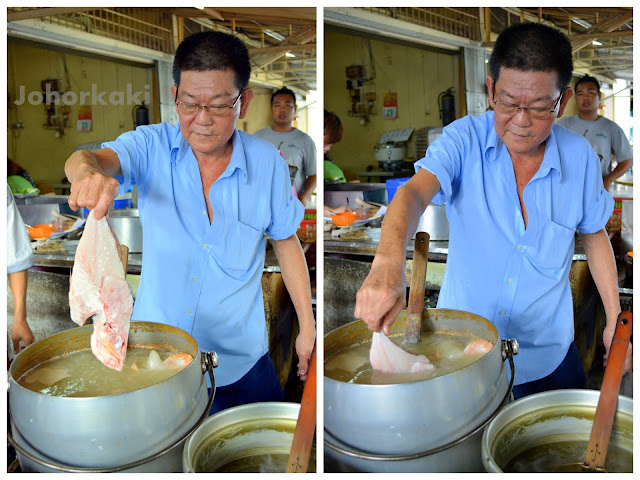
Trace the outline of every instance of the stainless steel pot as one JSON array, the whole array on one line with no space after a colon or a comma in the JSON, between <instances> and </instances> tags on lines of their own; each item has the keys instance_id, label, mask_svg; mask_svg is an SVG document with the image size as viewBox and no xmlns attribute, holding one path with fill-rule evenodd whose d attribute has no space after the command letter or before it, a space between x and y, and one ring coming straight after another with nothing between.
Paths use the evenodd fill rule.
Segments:
<instances>
[{"instance_id":1,"label":"stainless steel pot","mask_svg":"<svg viewBox=\"0 0 640 480\"><path fill-rule=\"evenodd\" d=\"M126 245L129 249L129 253L142 253L143 245L143 233L138 211L137 209L114 209L109 212L109 217L108 222L121 245Z\"/></svg>"},{"instance_id":2,"label":"stainless steel pot","mask_svg":"<svg viewBox=\"0 0 640 480\"><path fill-rule=\"evenodd\" d=\"M522 398L503 409L489 424L484 432L482 440L482 458L487 472L500 472L514 458L527 449L555 441L563 440L588 442L599 397L600 392L595 390L566 389L540 393ZM632 452L633 448L633 406L631 398L619 395L609 447L610 452L613 447ZM632 471L632 465L628 465L628 471ZM581 458L576 461L585 460Z\"/></svg>"},{"instance_id":3,"label":"stainless steel pot","mask_svg":"<svg viewBox=\"0 0 640 480\"><path fill-rule=\"evenodd\" d=\"M208 418L187 440L183 453L183 470L188 473L201 472L214 472L230 462L248 458L254 455L289 455L296 423L300 409L300 404L283 402L261 402L231 408L219 412ZM309 464L309 471L315 471L315 448L313 448ZM264 465L261 469L275 472L281 469L269 469L269 465Z\"/></svg>"},{"instance_id":4,"label":"stainless steel pot","mask_svg":"<svg viewBox=\"0 0 640 480\"><path fill-rule=\"evenodd\" d=\"M215 386L212 369L217 363L217 355L199 352L197 342L184 331L167 325L149 322L130 322L129 344L171 345L180 351L191 354L195 359L188 367L163 382L138 390L122 394L85 398L51 396L31 391L18 384L17 380L30 369L54 357L88 348L93 326L78 327L52 336L33 344L16 356L9 371L9 402L13 440L23 471L68 471L72 472L125 471L151 471L162 472L181 471L183 446L186 438L207 417ZM204 370L208 370L213 388L208 396Z\"/></svg>"},{"instance_id":5,"label":"stainless steel pot","mask_svg":"<svg viewBox=\"0 0 640 480\"><path fill-rule=\"evenodd\" d=\"M438 205L434 203L430 203L421 216L416 231L419 232L427 232L430 236L430 240L438 241L439 240L449 240L449 223L447 218L445 205Z\"/></svg>"},{"instance_id":6,"label":"stainless steel pot","mask_svg":"<svg viewBox=\"0 0 640 480\"><path fill-rule=\"evenodd\" d=\"M423 330L469 331L494 343L494 348L480 359L464 368L446 375L416 382L393 385L365 385L341 382L324 377L324 417L326 454L338 469L349 471L398 472L483 471L480 446L482 428L507 403L514 378L513 364L511 380L508 379L504 359L517 353L517 341L501 342L496 328L484 318L467 312L445 309L424 309L423 314ZM371 335L364 322L356 321L333 330L324 338L325 358L330 358L334 354L353 344L369 340ZM390 334L403 334L407 311L402 311L393 325Z\"/></svg>"},{"instance_id":7,"label":"stainless steel pot","mask_svg":"<svg viewBox=\"0 0 640 480\"><path fill-rule=\"evenodd\" d=\"M374 148L374 156L376 160L380 162L397 161L403 161L407 156L407 146L406 142L388 142L381 144L376 144Z\"/></svg>"}]
</instances>

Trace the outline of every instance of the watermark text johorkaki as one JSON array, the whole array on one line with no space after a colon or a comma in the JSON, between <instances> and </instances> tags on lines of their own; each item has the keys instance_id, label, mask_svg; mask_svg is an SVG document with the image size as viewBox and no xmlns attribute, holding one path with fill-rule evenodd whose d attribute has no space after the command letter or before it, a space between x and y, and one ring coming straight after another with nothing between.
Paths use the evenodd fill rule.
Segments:
<instances>
[{"instance_id":1,"label":"watermark text johorkaki","mask_svg":"<svg viewBox=\"0 0 640 480\"><path fill-rule=\"evenodd\" d=\"M63 93L51 90L50 85L47 84L45 92L39 91L33 91L26 94L26 89L24 85L19 86L19 94L17 99L13 103L20 106L27 102L32 105L39 105L43 104L50 105L105 105L138 105L142 103L150 104L150 85L145 85L145 91L139 91L133 92L133 87L130 83L126 85L126 92L120 91L98 91L98 86L92 83L91 91L83 91L77 92L71 91L67 91Z\"/></svg>"}]
</instances>

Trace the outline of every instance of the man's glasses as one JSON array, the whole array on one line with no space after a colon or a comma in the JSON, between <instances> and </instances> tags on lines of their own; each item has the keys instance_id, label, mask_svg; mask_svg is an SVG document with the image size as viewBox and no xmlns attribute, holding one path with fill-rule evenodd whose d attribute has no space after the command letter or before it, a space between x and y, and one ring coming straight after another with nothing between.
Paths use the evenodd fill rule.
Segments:
<instances>
[{"instance_id":1,"label":"man's glasses","mask_svg":"<svg viewBox=\"0 0 640 480\"><path fill-rule=\"evenodd\" d=\"M564 94L564 90L555 102L552 109L539 107L525 107L510 103L497 100L493 101L495 110L502 114L509 115L516 115L520 110L524 110L529 116L531 118L539 120L546 120L550 118L556 110L560 101ZM495 83L493 86L493 98L495 98Z\"/></svg>"},{"instance_id":2,"label":"man's glasses","mask_svg":"<svg viewBox=\"0 0 640 480\"><path fill-rule=\"evenodd\" d=\"M199 113L200 109L204 109L208 113L217 117L223 117L229 115L231 111L236 105L241 98L244 92L244 90L236 97L232 104L214 105L203 105L181 101L177 101L178 91L176 89L175 103L179 112L186 116L194 116Z\"/></svg>"}]
</instances>

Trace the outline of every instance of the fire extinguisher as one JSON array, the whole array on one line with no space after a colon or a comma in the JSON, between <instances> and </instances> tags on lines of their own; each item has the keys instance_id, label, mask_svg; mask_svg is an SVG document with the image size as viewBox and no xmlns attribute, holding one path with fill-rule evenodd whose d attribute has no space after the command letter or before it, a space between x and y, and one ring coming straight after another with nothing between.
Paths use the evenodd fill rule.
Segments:
<instances>
[{"instance_id":1,"label":"fire extinguisher","mask_svg":"<svg viewBox=\"0 0 640 480\"><path fill-rule=\"evenodd\" d=\"M141 125L149 125L149 112L143 101L143 104L134 106L132 113L133 117L134 129Z\"/></svg>"},{"instance_id":2,"label":"fire extinguisher","mask_svg":"<svg viewBox=\"0 0 640 480\"><path fill-rule=\"evenodd\" d=\"M440 112L440 117L442 120L444 126L446 126L452 122L455 118L455 104L454 97L452 93L453 86L445 91L440 93L438 97L438 104Z\"/></svg>"}]
</instances>

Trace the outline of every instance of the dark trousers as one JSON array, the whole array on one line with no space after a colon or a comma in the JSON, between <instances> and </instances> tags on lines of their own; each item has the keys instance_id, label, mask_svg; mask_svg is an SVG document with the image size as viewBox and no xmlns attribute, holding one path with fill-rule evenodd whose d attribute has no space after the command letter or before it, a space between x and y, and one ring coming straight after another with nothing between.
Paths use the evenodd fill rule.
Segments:
<instances>
[{"instance_id":1,"label":"dark trousers","mask_svg":"<svg viewBox=\"0 0 640 480\"><path fill-rule=\"evenodd\" d=\"M513 395L516 400L525 396L545 391L560 389L578 389L585 388L587 379L583 369L580 357L575 342L572 342L564 359L558 367L551 374L544 378L518 385L513 387Z\"/></svg>"},{"instance_id":2,"label":"dark trousers","mask_svg":"<svg viewBox=\"0 0 640 480\"><path fill-rule=\"evenodd\" d=\"M251 403L273 401L282 401L284 398L284 394L276 373L274 365L268 353L261 357L256 364L241 379L232 384L216 388L215 394L212 406L209 413L211 415L222 410L236 406Z\"/></svg>"}]
</instances>

